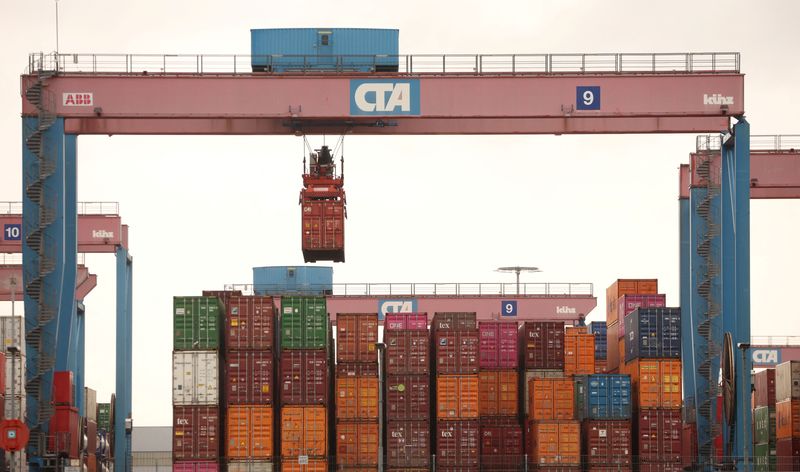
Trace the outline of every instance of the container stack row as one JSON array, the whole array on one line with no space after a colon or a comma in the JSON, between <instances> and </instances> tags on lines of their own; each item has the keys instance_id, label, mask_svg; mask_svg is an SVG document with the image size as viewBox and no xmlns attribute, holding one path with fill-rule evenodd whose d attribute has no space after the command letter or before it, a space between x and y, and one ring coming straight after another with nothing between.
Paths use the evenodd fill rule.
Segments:
<instances>
[{"instance_id":1,"label":"container stack row","mask_svg":"<svg viewBox=\"0 0 800 472\"><path fill-rule=\"evenodd\" d=\"M625 354L625 327L624 318L638 307L666 307L666 296L658 293L658 284L656 279L619 279L606 289L607 311L606 315L607 333L607 361L606 370L610 373L617 373L624 364Z\"/></svg>"},{"instance_id":2,"label":"container stack row","mask_svg":"<svg viewBox=\"0 0 800 472\"><path fill-rule=\"evenodd\" d=\"M753 399L753 421L754 467L756 471L773 471L777 469L776 405L775 375L776 371L773 367L754 374L753 379L754 386Z\"/></svg>"},{"instance_id":3,"label":"container stack row","mask_svg":"<svg viewBox=\"0 0 800 472\"><path fill-rule=\"evenodd\" d=\"M776 430L776 463L778 471L795 471L800 470L800 361L789 361L778 365L775 370Z\"/></svg>"},{"instance_id":4,"label":"container stack row","mask_svg":"<svg viewBox=\"0 0 800 472\"><path fill-rule=\"evenodd\" d=\"M337 470L351 470L363 472L377 471L380 440L379 415L379 404L380 390L378 352L378 318L376 313L355 313L351 314L339 314L337 318L335 402L335 456Z\"/></svg>"},{"instance_id":5,"label":"container stack row","mask_svg":"<svg viewBox=\"0 0 800 472\"><path fill-rule=\"evenodd\" d=\"M438 472L459 472L478 471L480 467L479 383L479 336L477 324L477 317L475 313L435 313L431 326L434 364L433 374L433 382L435 393L435 411L434 446L436 461L435 467Z\"/></svg>"},{"instance_id":6,"label":"container stack row","mask_svg":"<svg viewBox=\"0 0 800 472\"><path fill-rule=\"evenodd\" d=\"M409 313L407 314L387 314L384 324L384 343L386 347L385 358L383 362L386 405L386 470L401 472L424 471L431 469L431 418L430 337L426 313Z\"/></svg>"}]
</instances>

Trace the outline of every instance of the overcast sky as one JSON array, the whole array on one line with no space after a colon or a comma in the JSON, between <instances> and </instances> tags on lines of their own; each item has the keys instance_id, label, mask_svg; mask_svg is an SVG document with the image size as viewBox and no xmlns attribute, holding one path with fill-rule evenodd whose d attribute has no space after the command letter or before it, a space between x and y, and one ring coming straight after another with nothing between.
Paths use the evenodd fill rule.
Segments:
<instances>
[{"instance_id":1,"label":"overcast sky","mask_svg":"<svg viewBox=\"0 0 800 472\"><path fill-rule=\"evenodd\" d=\"M657 277L670 305L678 305L678 168L695 148L695 135L642 135L638 136L349 137L346 141L347 263L334 266L334 282L493 282L513 280L513 276L492 271L500 265L537 265L545 272L524 277L524 281L593 282L600 307L604 307L604 288L616 278ZM798 59L800 3L795 0L706 2L677 0L670 2L614 1L407 1L392 3L345 1L266 2L262 1L62 0L59 4L61 53L206 53L249 54L249 29L263 27L375 27L400 29L400 53L741 52L746 91L745 107L753 134L800 134L799 104L800 63ZM130 246L134 259L134 420L137 425L171 425L171 296L250 281L252 266L302 263L299 240L302 139L295 137L185 137L83 136L79 138L79 201L119 201L124 222L131 226ZM793 297L797 290L799 202L756 201L752 203L752 303L753 335L800 335ZM0 29L6 37L0 48L0 200L21 200L21 151L19 74L25 70L28 52L55 50L54 0L3 0L0 4ZM87 256L89 268L99 276L99 285L87 299L87 384L98 389L100 402L113 392L114 261L112 256ZM0 314L10 314L10 305L0 303ZM322 137L311 137L312 146L322 145ZM589 319L604 318L598 308Z\"/></svg>"}]
</instances>

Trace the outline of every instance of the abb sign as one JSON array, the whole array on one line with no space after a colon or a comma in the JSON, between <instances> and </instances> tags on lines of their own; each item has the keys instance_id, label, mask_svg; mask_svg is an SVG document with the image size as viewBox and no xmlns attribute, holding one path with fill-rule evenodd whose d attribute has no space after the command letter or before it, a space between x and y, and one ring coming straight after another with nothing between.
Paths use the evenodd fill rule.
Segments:
<instances>
[{"instance_id":1,"label":"abb sign","mask_svg":"<svg viewBox=\"0 0 800 472\"><path fill-rule=\"evenodd\" d=\"M93 93L85 92L64 92L63 95L63 106L93 106Z\"/></svg>"}]
</instances>

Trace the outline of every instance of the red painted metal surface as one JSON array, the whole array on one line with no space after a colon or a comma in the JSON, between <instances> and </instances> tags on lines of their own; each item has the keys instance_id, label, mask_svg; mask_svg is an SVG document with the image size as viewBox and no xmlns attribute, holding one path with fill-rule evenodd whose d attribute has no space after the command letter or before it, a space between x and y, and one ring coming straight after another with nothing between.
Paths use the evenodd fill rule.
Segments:
<instances>
[{"instance_id":1,"label":"red painted metal surface","mask_svg":"<svg viewBox=\"0 0 800 472\"><path fill-rule=\"evenodd\" d=\"M431 388L429 375L407 374L396 375L388 374L386 378L386 414L388 420L428 420L430 416L430 410Z\"/></svg>"},{"instance_id":2,"label":"red painted metal surface","mask_svg":"<svg viewBox=\"0 0 800 472\"><path fill-rule=\"evenodd\" d=\"M469 331L467 332L477 331L477 320L476 313L472 312L437 312L434 315L431 325L431 331Z\"/></svg>"},{"instance_id":3,"label":"red painted metal surface","mask_svg":"<svg viewBox=\"0 0 800 472\"><path fill-rule=\"evenodd\" d=\"M754 408L764 406L775 407L776 401L775 368L770 368L758 372L755 374L754 383Z\"/></svg>"},{"instance_id":4,"label":"red painted metal surface","mask_svg":"<svg viewBox=\"0 0 800 472\"><path fill-rule=\"evenodd\" d=\"M649 307L666 307L666 295L660 294L644 294L640 295L624 295L619 298L617 302L617 312L620 318L618 321L618 338L625 338L625 328L624 319L631 313L640 307L648 308Z\"/></svg>"},{"instance_id":5,"label":"red painted metal surface","mask_svg":"<svg viewBox=\"0 0 800 472\"><path fill-rule=\"evenodd\" d=\"M173 458L177 460L198 459L215 459L219 457L220 423L218 406L173 406Z\"/></svg>"},{"instance_id":6,"label":"red painted metal surface","mask_svg":"<svg viewBox=\"0 0 800 472\"><path fill-rule=\"evenodd\" d=\"M340 314L337 320L336 358L338 363L348 362L378 363L376 344L378 340L378 317L376 312L371 313L362 313Z\"/></svg>"},{"instance_id":7,"label":"red painted metal surface","mask_svg":"<svg viewBox=\"0 0 800 472\"><path fill-rule=\"evenodd\" d=\"M427 330L428 326L428 317L427 313L390 313L386 315L384 323L385 329L390 330Z\"/></svg>"},{"instance_id":8,"label":"red painted metal surface","mask_svg":"<svg viewBox=\"0 0 800 472\"><path fill-rule=\"evenodd\" d=\"M214 461L174 461L172 468L172 472L219 472L220 468L218 462Z\"/></svg>"},{"instance_id":9,"label":"red painted metal surface","mask_svg":"<svg viewBox=\"0 0 800 472\"><path fill-rule=\"evenodd\" d=\"M15 292L15 301L21 301L23 296L21 288L22 280L22 266L14 264L4 264L0 266L0 301L11 301L11 281L13 277L17 282L17 286ZM75 299L81 301L97 286L97 275L89 273L88 268L82 264L77 267Z\"/></svg>"},{"instance_id":10,"label":"red painted metal surface","mask_svg":"<svg viewBox=\"0 0 800 472\"><path fill-rule=\"evenodd\" d=\"M480 454L480 463L482 470L521 470L523 466L523 448L524 444L522 428L518 419L480 419L480 439L481 443Z\"/></svg>"},{"instance_id":11,"label":"red painted metal surface","mask_svg":"<svg viewBox=\"0 0 800 472\"><path fill-rule=\"evenodd\" d=\"M78 459L80 450L81 424L77 408L69 406L56 406L50 424L50 450L63 454L72 459Z\"/></svg>"},{"instance_id":12,"label":"red painted metal surface","mask_svg":"<svg viewBox=\"0 0 800 472\"><path fill-rule=\"evenodd\" d=\"M631 424L629 420L587 420L582 423L583 442L585 446L586 466L614 466L619 465L630 466L632 462L632 437Z\"/></svg>"},{"instance_id":13,"label":"red painted metal surface","mask_svg":"<svg viewBox=\"0 0 800 472\"><path fill-rule=\"evenodd\" d=\"M226 306L225 325L225 341L227 350L273 350L275 342L275 307L272 297L260 296L229 296L227 302L223 300Z\"/></svg>"},{"instance_id":14,"label":"red painted metal surface","mask_svg":"<svg viewBox=\"0 0 800 472\"><path fill-rule=\"evenodd\" d=\"M243 405L247 404L270 405L273 401L273 385L274 367L273 353L269 351L227 351L224 361L225 375L226 402L231 405Z\"/></svg>"},{"instance_id":15,"label":"red painted metal surface","mask_svg":"<svg viewBox=\"0 0 800 472\"><path fill-rule=\"evenodd\" d=\"M480 341L479 362L480 369L516 369L519 363L518 346L518 325L516 321L500 322L483 321L478 324L479 337Z\"/></svg>"},{"instance_id":16,"label":"red painted metal surface","mask_svg":"<svg viewBox=\"0 0 800 472\"><path fill-rule=\"evenodd\" d=\"M684 423L682 431L682 465L685 469L690 467L698 461L698 450L697 427L696 423Z\"/></svg>"},{"instance_id":17,"label":"red painted metal surface","mask_svg":"<svg viewBox=\"0 0 800 472\"><path fill-rule=\"evenodd\" d=\"M751 182L750 193L750 199L800 199L800 161L797 150L780 150L765 152L751 149L750 158L750 178ZM692 182L701 183L700 179L696 176L692 176L690 165L685 164L680 166L679 185L679 198L689 198L689 190ZM697 154L693 153L690 158L692 162L696 162ZM719 151L715 151L714 160L719 161Z\"/></svg>"},{"instance_id":18,"label":"red painted metal surface","mask_svg":"<svg viewBox=\"0 0 800 472\"><path fill-rule=\"evenodd\" d=\"M70 371L56 371L53 375L53 404L57 406L74 406L74 388L73 373Z\"/></svg>"},{"instance_id":19,"label":"red painted metal surface","mask_svg":"<svg viewBox=\"0 0 800 472\"><path fill-rule=\"evenodd\" d=\"M635 452L642 461L674 462L680 465L682 450L681 444L682 428L682 417L680 409L640 409L638 415L634 414L634 433L637 438L637 447Z\"/></svg>"},{"instance_id":20,"label":"red painted metal surface","mask_svg":"<svg viewBox=\"0 0 800 472\"><path fill-rule=\"evenodd\" d=\"M436 467L438 471L442 467L455 467L478 468L480 457L480 429L478 420L461 420L457 421L445 420L438 420L436 424Z\"/></svg>"},{"instance_id":21,"label":"red painted metal surface","mask_svg":"<svg viewBox=\"0 0 800 472\"><path fill-rule=\"evenodd\" d=\"M428 374L430 370L430 336L428 330L384 330L384 342L386 346L386 373L391 374Z\"/></svg>"},{"instance_id":22,"label":"red painted metal surface","mask_svg":"<svg viewBox=\"0 0 800 472\"><path fill-rule=\"evenodd\" d=\"M526 370L539 369L564 369L564 322L525 322L520 329L520 337L523 360L523 366Z\"/></svg>"},{"instance_id":23,"label":"red painted metal surface","mask_svg":"<svg viewBox=\"0 0 800 472\"><path fill-rule=\"evenodd\" d=\"M341 195L336 199L313 199L312 187L301 192L301 243L305 262L316 262L320 260L330 260L336 262L344 262L344 246L345 210L344 192L340 188Z\"/></svg>"},{"instance_id":24,"label":"red painted metal surface","mask_svg":"<svg viewBox=\"0 0 800 472\"><path fill-rule=\"evenodd\" d=\"M282 405L308 405L327 404L328 398L329 383L327 352L320 350L285 350L281 352L280 367L281 382L280 401Z\"/></svg>"},{"instance_id":25,"label":"red painted metal surface","mask_svg":"<svg viewBox=\"0 0 800 472\"><path fill-rule=\"evenodd\" d=\"M777 462L777 471L795 472L800 470L800 439L795 438L793 439L779 439L776 444Z\"/></svg>"},{"instance_id":26,"label":"red painted metal surface","mask_svg":"<svg viewBox=\"0 0 800 472\"><path fill-rule=\"evenodd\" d=\"M387 468L417 468L428 469L430 465L431 451L430 425L428 421L391 421L387 422Z\"/></svg>"},{"instance_id":27,"label":"red painted metal surface","mask_svg":"<svg viewBox=\"0 0 800 472\"><path fill-rule=\"evenodd\" d=\"M433 332L434 356L434 369L437 374L472 374L478 372L479 341L477 329L469 331L451 331L442 329Z\"/></svg>"}]
</instances>

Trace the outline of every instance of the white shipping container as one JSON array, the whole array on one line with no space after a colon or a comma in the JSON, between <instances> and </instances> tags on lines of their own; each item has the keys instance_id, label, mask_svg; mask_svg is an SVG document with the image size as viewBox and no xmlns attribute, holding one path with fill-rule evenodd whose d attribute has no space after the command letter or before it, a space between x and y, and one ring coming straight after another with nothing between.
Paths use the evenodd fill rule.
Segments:
<instances>
[{"instance_id":1,"label":"white shipping container","mask_svg":"<svg viewBox=\"0 0 800 472\"><path fill-rule=\"evenodd\" d=\"M175 351L173 355L173 405L214 405L219 403L218 387L219 383L219 360L217 351Z\"/></svg>"},{"instance_id":2,"label":"white shipping container","mask_svg":"<svg viewBox=\"0 0 800 472\"><path fill-rule=\"evenodd\" d=\"M800 399L800 361L788 361L776 366L775 381L776 401L779 402L789 400L796 400Z\"/></svg>"},{"instance_id":3,"label":"white shipping container","mask_svg":"<svg viewBox=\"0 0 800 472\"><path fill-rule=\"evenodd\" d=\"M25 347L24 318L20 316L12 317L8 316L0 317L0 337L3 342L3 351L7 353L7 348L12 345L16 345L23 354L25 351Z\"/></svg>"},{"instance_id":4,"label":"white shipping container","mask_svg":"<svg viewBox=\"0 0 800 472\"><path fill-rule=\"evenodd\" d=\"M18 354L14 356L12 362L12 357L8 352L6 355L6 381L4 391L6 396L11 395L12 386L12 382L14 382L14 386L15 394L24 394L25 388L24 374L26 366L25 357ZM12 363L14 368L13 375L12 374Z\"/></svg>"},{"instance_id":5,"label":"white shipping container","mask_svg":"<svg viewBox=\"0 0 800 472\"><path fill-rule=\"evenodd\" d=\"M24 420L26 417L26 396L17 394L13 397L9 395L5 396L5 418L18 418Z\"/></svg>"}]
</instances>

